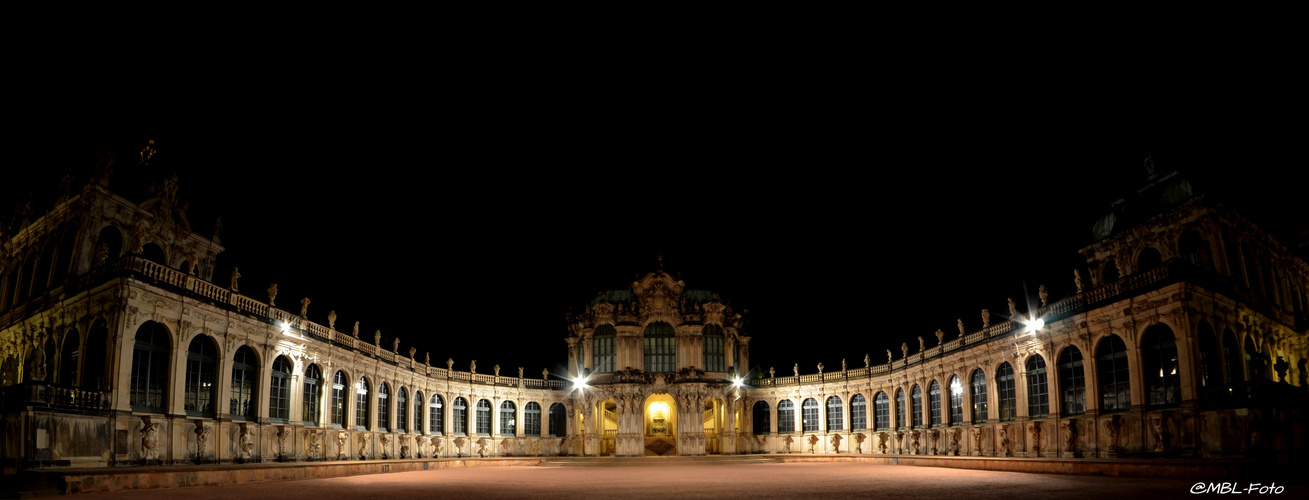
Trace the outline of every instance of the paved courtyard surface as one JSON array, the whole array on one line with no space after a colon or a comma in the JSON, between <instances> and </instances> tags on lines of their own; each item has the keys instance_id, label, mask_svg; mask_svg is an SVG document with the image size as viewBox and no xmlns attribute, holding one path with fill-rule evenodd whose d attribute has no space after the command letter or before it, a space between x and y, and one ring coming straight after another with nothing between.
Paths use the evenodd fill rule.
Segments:
<instances>
[{"instance_id":1,"label":"paved courtyard surface","mask_svg":"<svg viewBox=\"0 0 1309 500\"><path fill-rule=\"evenodd\" d=\"M660 465L613 467L541 467L535 466L473 467L257 484L77 495L78 500L115 499L282 499L342 500L353 499L388 500L415 499L497 499L501 498L566 499L753 499L837 497L841 498L1022 499L1148 498L1152 499L1214 497L1218 494L1191 494L1192 486L1206 478L1174 480L1097 477L846 463L778 463L772 464L692 465ZM1279 495L1268 491L1261 497L1309 498L1306 486L1285 487ZM1266 478L1264 485L1280 478ZM1249 483L1238 484L1243 491Z\"/></svg>"}]
</instances>

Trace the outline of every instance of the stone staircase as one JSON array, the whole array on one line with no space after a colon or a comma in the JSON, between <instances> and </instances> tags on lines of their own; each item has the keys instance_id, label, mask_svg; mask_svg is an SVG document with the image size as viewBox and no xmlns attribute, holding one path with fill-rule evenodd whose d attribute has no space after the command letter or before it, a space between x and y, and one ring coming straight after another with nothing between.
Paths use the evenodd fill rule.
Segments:
<instances>
[{"instance_id":1,"label":"stone staircase","mask_svg":"<svg viewBox=\"0 0 1309 500\"><path fill-rule=\"evenodd\" d=\"M584 467L591 466L596 467L670 465L723 465L773 463L782 463L782 460L767 455L709 455L705 456L658 456L636 457L552 457L542 459L539 465L549 467Z\"/></svg>"}]
</instances>

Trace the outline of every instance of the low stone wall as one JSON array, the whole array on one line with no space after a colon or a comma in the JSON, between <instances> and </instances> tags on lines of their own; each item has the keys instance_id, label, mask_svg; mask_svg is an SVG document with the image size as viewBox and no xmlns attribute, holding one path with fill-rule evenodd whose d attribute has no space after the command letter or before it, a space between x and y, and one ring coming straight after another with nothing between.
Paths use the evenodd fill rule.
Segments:
<instances>
[{"instance_id":1,"label":"low stone wall","mask_svg":"<svg viewBox=\"0 0 1309 500\"><path fill-rule=\"evenodd\" d=\"M541 462L541 457L527 458L423 459L371 461L315 462L291 463L200 465L81 469L48 473L62 475L65 494L122 491L216 485L227 485L303 479L316 479L371 474L476 466L535 466Z\"/></svg>"}]
</instances>

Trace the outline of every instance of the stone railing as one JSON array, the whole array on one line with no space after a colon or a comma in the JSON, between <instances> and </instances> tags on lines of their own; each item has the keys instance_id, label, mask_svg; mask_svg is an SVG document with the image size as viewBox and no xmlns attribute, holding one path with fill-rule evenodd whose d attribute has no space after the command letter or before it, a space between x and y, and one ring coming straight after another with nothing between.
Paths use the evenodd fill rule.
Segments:
<instances>
[{"instance_id":1,"label":"stone railing","mask_svg":"<svg viewBox=\"0 0 1309 500\"><path fill-rule=\"evenodd\" d=\"M41 382L27 382L20 384L0 388L0 408L7 410L35 406L92 412L107 411L112 407L109 391L92 390L70 386L48 384Z\"/></svg>"},{"instance_id":2,"label":"stone railing","mask_svg":"<svg viewBox=\"0 0 1309 500\"><path fill-rule=\"evenodd\" d=\"M843 378L854 378L891 373L896 366L901 368L912 365L995 338L1005 336L1020 330L1023 324L1016 320L1008 320L992 324L975 332L966 333L962 340L957 338L890 363L832 373L781 377L749 380L748 384L755 387L769 387L812 383ZM1168 283L1177 275L1170 269L1183 264L1172 261L1042 307L1037 312L1047 323L1067 317L1100 303L1117 299L1121 295Z\"/></svg>"}]
</instances>

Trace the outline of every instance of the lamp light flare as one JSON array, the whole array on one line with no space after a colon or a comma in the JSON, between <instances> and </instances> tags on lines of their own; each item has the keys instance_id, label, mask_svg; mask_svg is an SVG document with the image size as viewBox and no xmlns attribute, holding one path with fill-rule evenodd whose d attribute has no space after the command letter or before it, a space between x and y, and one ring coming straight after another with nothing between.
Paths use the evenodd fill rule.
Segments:
<instances>
[{"instance_id":1,"label":"lamp light flare","mask_svg":"<svg viewBox=\"0 0 1309 500\"><path fill-rule=\"evenodd\" d=\"M733 387L738 388L740 388L744 386L743 378L737 377L733 379L732 378Z\"/></svg>"}]
</instances>

